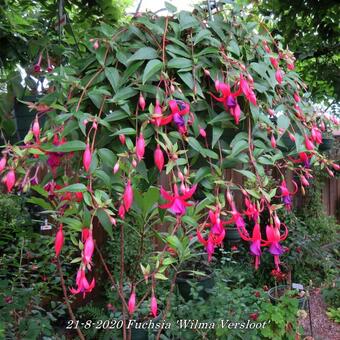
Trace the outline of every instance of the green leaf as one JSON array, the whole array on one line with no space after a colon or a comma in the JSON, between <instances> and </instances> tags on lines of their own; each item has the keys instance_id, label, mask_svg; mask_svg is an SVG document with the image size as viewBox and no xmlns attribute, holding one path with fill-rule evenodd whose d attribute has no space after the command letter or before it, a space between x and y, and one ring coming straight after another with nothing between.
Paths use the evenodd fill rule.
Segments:
<instances>
[{"instance_id":1,"label":"green leaf","mask_svg":"<svg viewBox=\"0 0 340 340\"><path fill-rule=\"evenodd\" d=\"M156 50L154 48L148 47L143 47L135 52L128 60L128 63L138 60L145 60L156 59L158 58L158 54Z\"/></svg>"},{"instance_id":2,"label":"green leaf","mask_svg":"<svg viewBox=\"0 0 340 340\"><path fill-rule=\"evenodd\" d=\"M36 197L32 197L27 200L28 203L31 203L39 206L46 210L51 210L53 209L50 203L45 199L40 198Z\"/></svg>"},{"instance_id":3,"label":"green leaf","mask_svg":"<svg viewBox=\"0 0 340 340\"><path fill-rule=\"evenodd\" d=\"M192 66L192 62L190 59L184 58L174 58L170 60L169 59L168 65L167 63L168 68L176 68L180 69L189 68Z\"/></svg>"},{"instance_id":4,"label":"green leaf","mask_svg":"<svg viewBox=\"0 0 340 340\"><path fill-rule=\"evenodd\" d=\"M163 65L161 61L157 59L153 59L155 60L150 60L147 64L144 70L143 77L142 75L142 80L143 84L148 80L155 74L161 70L162 66Z\"/></svg>"},{"instance_id":5,"label":"green leaf","mask_svg":"<svg viewBox=\"0 0 340 340\"><path fill-rule=\"evenodd\" d=\"M194 45L198 44L201 41L210 37L211 36L211 32L209 30L205 29L201 30L200 30L198 34L195 37L194 41Z\"/></svg>"},{"instance_id":6,"label":"green leaf","mask_svg":"<svg viewBox=\"0 0 340 340\"><path fill-rule=\"evenodd\" d=\"M122 129L121 129L112 134L112 136L117 136L122 134L127 135L134 135L136 134L136 130L133 128L124 128Z\"/></svg>"},{"instance_id":7,"label":"green leaf","mask_svg":"<svg viewBox=\"0 0 340 340\"><path fill-rule=\"evenodd\" d=\"M112 224L107 214L104 209L100 208L99 208L96 213L100 223L112 239L113 237Z\"/></svg>"},{"instance_id":8,"label":"green leaf","mask_svg":"<svg viewBox=\"0 0 340 340\"><path fill-rule=\"evenodd\" d=\"M87 191L87 187L84 184L80 183L75 183L77 184L72 184L63 188L59 190L56 190L57 193L70 192L83 192Z\"/></svg>"},{"instance_id":9,"label":"green leaf","mask_svg":"<svg viewBox=\"0 0 340 340\"><path fill-rule=\"evenodd\" d=\"M117 91L119 87L120 76L118 71L116 68L112 67L109 67L105 68L105 73L106 77L109 81L115 93Z\"/></svg>"},{"instance_id":10,"label":"green leaf","mask_svg":"<svg viewBox=\"0 0 340 340\"><path fill-rule=\"evenodd\" d=\"M98 150L98 152L99 156L104 164L112 168L113 168L116 162L117 158L115 154L110 150L106 148L102 148Z\"/></svg>"},{"instance_id":11,"label":"green leaf","mask_svg":"<svg viewBox=\"0 0 340 340\"><path fill-rule=\"evenodd\" d=\"M176 13L177 12L177 8L167 1L165 1L164 4L167 10L172 13Z\"/></svg>"},{"instance_id":12,"label":"green leaf","mask_svg":"<svg viewBox=\"0 0 340 340\"><path fill-rule=\"evenodd\" d=\"M54 152L65 152L80 151L85 150L86 146L87 145L83 142L79 141L70 141L58 146L51 145L53 146L45 147L44 149L45 151Z\"/></svg>"},{"instance_id":13,"label":"green leaf","mask_svg":"<svg viewBox=\"0 0 340 340\"><path fill-rule=\"evenodd\" d=\"M242 170L234 169L234 171L236 171L240 173L249 179L253 181L256 181L256 177L254 173L253 173L248 170Z\"/></svg>"},{"instance_id":14,"label":"green leaf","mask_svg":"<svg viewBox=\"0 0 340 340\"><path fill-rule=\"evenodd\" d=\"M194 138L193 137L189 137L188 139L188 143L193 149L197 151L205 157L205 154L203 149L199 142Z\"/></svg>"},{"instance_id":15,"label":"green leaf","mask_svg":"<svg viewBox=\"0 0 340 340\"><path fill-rule=\"evenodd\" d=\"M190 28L194 28L199 26L199 22L197 20L191 13L183 11L181 11L179 15L179 21L181 30L184 30Z\"/></svg>"},{"instance_id":16,"label":"green leaf","mask_svg":"<svg viewBox=\"0 0 340 340\"><path fill-rule=\"evenodd\" d=\"M222 135L224 130L222 128L214 126L213 128L212 141L212 147L213 149L215 145L218 141Z\"/></svg>"},{"instance_id":17,"label":"green leaf","mask_svg":"<svg viewBox=\"0 0 340 340\"><path fill-rule=\"evenodd\" d=\"M240 140L234 144L232 148L232 156L236 156L237 155L242 151L248 148L248 142L244 140Z\"/></svg>"},{"instance_id":18,"label":"green leaf","mask_svg":"<svg viewBox=\"0 0 340 340\"><path fill-rule=\"evenodd\" d=\"M240 50L238 45L236 41L235 40L231 40L229 44L227 49L231 52L238 56L240 56Z\"/></svg>"},{"instance_id":19,"label":"green leaf","mask_svg":"<svg viewBox=\"0 0 340 340\"><path fill-rule=\"evenodd\" d=\"M122 101L128 99L132 97L138 93L136 90L131 87L124 87L118 91L112 99L108 100L108 102L115 102Z\"/></svg>"}]
</instances>

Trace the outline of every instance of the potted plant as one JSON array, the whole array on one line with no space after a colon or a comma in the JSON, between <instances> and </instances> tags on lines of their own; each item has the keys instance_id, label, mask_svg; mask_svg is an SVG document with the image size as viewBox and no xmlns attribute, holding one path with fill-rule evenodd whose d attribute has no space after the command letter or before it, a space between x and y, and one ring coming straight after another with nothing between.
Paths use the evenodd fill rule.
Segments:
<instances>
[{"instance_id":1,"label":"potted plant","mask_svg":"<svg viewBox=\"0 0 340 340\"><path fill-rule=\"evenodd\" d=\"M279 285L274 287L273 287L268 290L268 295L270 299L270 300L273 304L277 304L283 296L287 294L288 293L292 298L296 298L298 301L298 305L299 309L306 309L308 300L307 301L306 293L304 290L294 289L292 289L292 287L288 285Z\"/></svg>"},{"instance_id":2,"label":"potted plant","mask_svg":"<svg viewBox=\"0 0 340 340\"><path fill-rule=\"evenodd\" d=\"M241 240L240 234L239 233L237 227L227 227L226 230L226 234L225 238L226 242L230 244L239 243Z\"/></svg>"},{"instance_id":3,"label":"potted plant","mask_svg":"<svg viewBox=\"0 0 340 340\"><path fill-rule=\"evenodd\" d=\"M196 261L193 261L186 264L187 269L178 272L176 279L176 284L179 292L182 297L187 301L193 298L191 289L194 285L198 291L198 297L205 299L209 296L211 290L215 285L213 271L209 268L209 264L202 257L198 257Z\"/></svg>"}]
</instances>

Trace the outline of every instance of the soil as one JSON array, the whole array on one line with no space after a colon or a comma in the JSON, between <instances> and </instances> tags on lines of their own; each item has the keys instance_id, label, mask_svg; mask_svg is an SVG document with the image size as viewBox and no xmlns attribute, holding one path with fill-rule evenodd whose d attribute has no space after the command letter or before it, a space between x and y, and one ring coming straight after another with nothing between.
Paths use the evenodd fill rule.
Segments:
<instances>
[{"instance_id":1,"label":"soil","mask_svg":"<svg viewBox=\"0 0 340 340\"><path fill-rule=\"evenodd\" d=\"M327 308L323 300L319 289L316 289L311 292L310 303L312 322L313 334L313 338L309 335L311 335L309 320L309 316L302 321L302 325L305 331L305 340L336 340L340 339L340 324L338 324L329 319L326 313Z\"/></svg>"}]
</instances>

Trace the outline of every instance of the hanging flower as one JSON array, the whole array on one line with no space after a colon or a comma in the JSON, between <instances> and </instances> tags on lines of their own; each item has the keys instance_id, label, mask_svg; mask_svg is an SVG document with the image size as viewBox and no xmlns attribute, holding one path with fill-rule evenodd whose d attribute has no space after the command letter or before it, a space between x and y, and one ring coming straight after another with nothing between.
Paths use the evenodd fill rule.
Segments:
<instances>
[{"instance_id":1,"label":"hanging flower","mask_svg":"<svg viewBox=\"0 0 340 340\"><path fill-rule=\"evenodd\" d=\"M71 293L74 294L83 293L83 298L85 298L86 293L90 293L93 289L95 286L95 281L94 277L89 285L89 283L86 277L85 273L85 269L82 267L77 271L76 282L77 287L76 289L72 288L70 288Z\"/></svg>"},{"instance_id":2,"label":"hanging flower","mask_svg":"<svg viewBox=\"0 0 340 340\"><path fill-rule=\"evenodd\" d=\"M60 253L63 246L64 241L63 226L64 225L60 224L58 231L56 235L55 242L55 253L57 257L58 257Z\"/></svg>"},{"instance_id":3,"label":"hanging flower","mask_svg":"<svg viewBox=\"0 0 340 340\"><path fill-rule=\"evenodd\" d=\"M283 80L283 73L281 69L279 68L278 68L275 73L275 77L278 83L281 84Z\"/></svg>"},{"instance_id":4,"label":"hanging flower","mask_svg":"<svg viewBox=\"0 0 340 340\"><path fill-rule=\"evenodd\" d=\"M188 200L195 193L197 185L196 184L189 190L185 193L181 195L179 194L177 185L175 183L174 186L174 194L171 194L166 191L161 187L160 191L163 198L169 202L158 206L162 209L169 209L170 212L178 216L180 216L184 215L186 211L186 207L193 205L185 201Z\"/></svg>"},{"instance_id":5,"label":"hanging flower","mask_svg":"<svg viewBox=\"0 0 340 340\"><path fill-rule=\"evenodd\" d=\"M36 142L39 142L40 136L40 128L38 118L36 117L33 124L32 128L32 132L36 140Z\"/></svg>"},{"instance_id":6,"label":"hanging flower","mask_svg":"<svg viewBox=\"0 0 340 340\"><path fill-rule=\"evenodd\" d=\"M280 187L281 193L280 197L281 196L286 209L289 210L291 210L293 199L292 200L292 195L296 195L294 194L296 193L298 188L296 183L293 180L292 182L295 188L294 192L290 192L287 187L286 182L284 179L281 183Z\"/></svg>"},{"instance_id":7,"label":"hanging flower","mask_svg":"<svg viewBox=\"0 0 340 340\"><path fill-rule=\"evenodd\" d=\"M94 250L94 241L92 235L92 230L89 230L89 233L85 242L84 247L83 253L84 255L84 263L87 264L91 263L92 258Z\"/></svg>"},{"instance_id":8,"label":"hanging flower","mask_svg":"<svg viewBox=\"0 0 340 340\"><path fill-rule=\"evenodd\" d=\"M274 257L274 262L277 270L279 270L279 266L280 262L279 256L283 254L284 253L284 249L282 247L279 242L285 240L288 234L288 230L286 226L284 224L285 230L284 234L280 235L280 229L271 225L267 225L266 228L266 233L267 239L269 246L269 251Z\"/></svg>"},{"instance_id":9,"label":"hanging flower","mask_svg":"<svg viewBox=\"0 0 340 340\"><path fill-rule=\"evenodd\" d=\"M90 144L88 143L87 142L86 147L83 156L83 165L86 172L88 172L89 171L92 159L92 156L90 148Z\"/></svg>"},{"instance_id":10,"label":"hanging flower","mask_svg":"<svg viewBox=\"0 0 340 340\"><path fill-rule=\"evenodd\" d=\"M7 163L7 159L6 157L2 157L0 161L0 174L5 168Z\"/></svg>"},{"instance_id":11,"label":"hanging flower","mask_svg":"<svg viewBox=\"0 0 340 340\"><path fill-rule=\"evenodd\" d=\"M37 73L39 73L41 70L42 54L43 53L40 53L38 59L37 63L34 66L34 71Z\"/></svg>"},{"instance_id":12,"label":"hanging flower","mask_svg":"<svg viewBox=\"0 0 340 340\"><path fill-rule=\"evenodd\" d=\"M313 150L314 150L314 145L307 135L305 135L305 143L306 149L310 151Z\"/></svg>"},{"instance_id":13,"label":"hanging flower","mask_svg":"<svg viewBox=\"0 0 340 340\"><path fill-rule=\"evenodd\" d=\"M154 161L156 166L160 172L162 171L164 164L164 156L162 150L161 150L159 145L157 145L157 147L154 153Z\"/></svg>"},{"instance_id":14,"label":"hanging flower","mask_svg":"<svg viewBox=\"0 0 340 340\"><path fill-rule=\"evenodd\" d=\"M145 151L145 142L144 137L142 133L141 132L138 138L137 137L136 146L136 154L139 161L141 161L143 158Z\"/></svg>"},{"instance_id":15,"label":"hanging flower","mask_svg":"<svg viewBox=\"0 0 340 340\"><path fill-rule=\"evenodd\" d=\"M134 313L136 304L136 299L135 288L133 288L128 303L128 310L130 315L132 315Z\"/></svg>"},{"instance_id":16,"label":"hanging flower","mask_svg":"<svg viewBox=\"0 0 340 340\"><path fill-rule=\"evenodd\" d=\"M157 304L157 300L154 294L152 294L150 307L152 315L155 317L157 316L157 311L158 307Z\"/></svg>"},{"instance_id":17,"label":"hanging flower","mask_svg":"<svg viewBox=\"0 0 340 340\"><path fill-rule=\"evenodd\" d=\"M9 192L11 192L15 184L16 178L15 173L16 172L12 169L11 168L5 177L4 180L5 185L6 185L8 193Z\"/></svg>"},{"instance_id":18,"label":"hanging flower","mask_svg":"<svg viewBox=\"0 0 340 340\"><path fill-rule=\"evenodd\" d=\"M133 202L133 190L131 185L131 181L129 180L128 180L123 196L123 200L126 213L131 207Z\"/></svg>"},{"instance_id":19,"label":"hanging flower","mask_svg":"<svg viewBox=\"0 0 340 340\"><path fill-rule=\"evenodd\" d=\"M142 94L140 94L139 98L139 102L138 102L141 109L143 112L145 109L146 103L144 98Z\"/></svg>"}]
</instances>

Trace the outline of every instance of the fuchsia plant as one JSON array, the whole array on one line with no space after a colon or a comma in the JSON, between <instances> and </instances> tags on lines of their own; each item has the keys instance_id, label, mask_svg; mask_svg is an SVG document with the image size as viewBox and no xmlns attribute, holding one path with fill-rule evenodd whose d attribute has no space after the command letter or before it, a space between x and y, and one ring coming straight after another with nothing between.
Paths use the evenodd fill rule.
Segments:
<instances>
[{"instance_id":1,"label":"fuchsia plant","mask_svg":"<svg viewBox=\"0 0 340 340\"><path fill-rule=\"evenodd\" d=\"M21 146L5 144L0 162L0 172L7 191L37 189L47 200L43 206L52 213L56 226L55 253L60 262L63 257L62 245L70 240L70 236L79 237L79 256L75 270L76 286L67 291L84 296L95 288L93 253L97 251L104 267L122 303L123 319L134 314L143 299L138 296L138 287L151 281L150 312L154 318L157 314L157 280L172 277L172 293L176 275L176 268L194 253L196 245L204 247L210 261L217 246L221 246L228 232L228 226L235 226L243 240L249 243L249 249L257 269L265 249L273 256L276 270L280 270L281 243L287 237L289 227L279 220L278 211L283 208L292 209L294 195L308 185L314 166L319 166L330 174L340 167L318 150L325 124L338 125L339 121L330 115L315 110L304 97L306 86L294 71L294 55L272 36L263 23L246 24L243 17L218 12L213 25L207 23L204 11L199 11L194 15L184 12L167 18L148 15L133 19L129 26L111 31L102 26L97 37L88 38L87 61L70 59L67 71L57 67L48 76L51 82L60 86L51 89L51 93L31 108L39 112ZM124 228L134 227L136 214L144 217L149 213L156 221L152 225L163 244L149 260L148 266L143 266L138 279L124 276ZM114 280L96 243L95 232L102 226L112 238L113 228L119 228L121 256L120 270L119 282ZM227 177L226 168L243 175L242 182ZM288 171L299 177L299 183L285 179ZM236 204L235 193L241 196L243 205ZM46 117L46 126L40 126L42 116ZM286 145L285 135L293 145ZM250 26L257 28L257 35ZM129 287L129 295L123 288Z\"/></svg>"}]
</instances>

